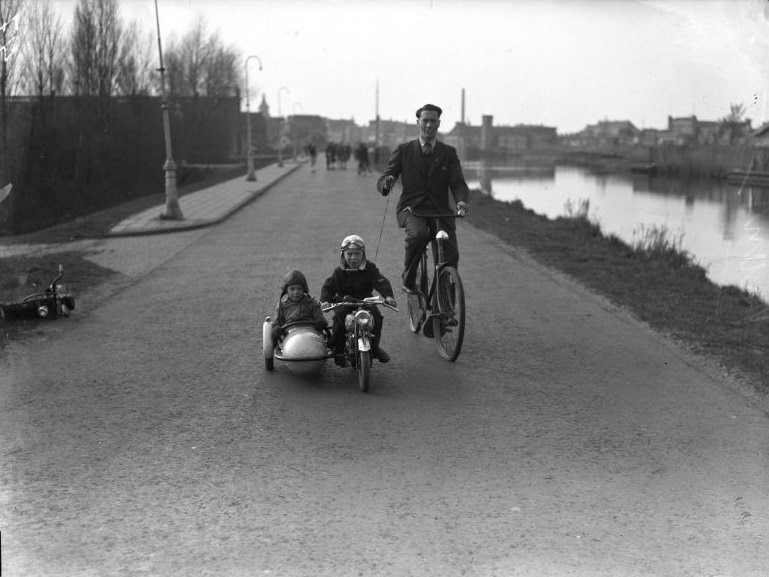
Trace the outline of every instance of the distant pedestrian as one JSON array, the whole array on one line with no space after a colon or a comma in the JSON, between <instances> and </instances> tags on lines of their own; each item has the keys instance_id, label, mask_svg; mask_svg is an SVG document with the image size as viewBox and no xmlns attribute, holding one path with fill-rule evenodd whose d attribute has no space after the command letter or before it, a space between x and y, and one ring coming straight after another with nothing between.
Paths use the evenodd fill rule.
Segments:
<instances>
[{"instance_id":1,"label":"distant pedestrian","mask_svg":"<svg viewBox=\"0 0 769 577\"><path fill-rule=\"evenodd\" d=\"M310 160L310 164L312 172L315 172L316 163L317 159L317 149L313 143L309 143L307 146L307 152L309 156Z\"/></svg>"},{"instance_id":2,"label":"distant pedestrian","mask_svg":"<svg viewBox=\"0 0 769 577\"><path fill-rule=\"evenodd\" d=\"M335 143L329 142L326 146L325 152L326 160L326 166L327 170L334 170L336 161L337 151Z\"/></svg>"},{"instance_id":3,"label":"distant pedestrian","mask_svg":"<svg viewBox=\"0 0 769 577\"><path fill-rule=\"evenodd\" d=\"M347 169L347 164L351 156L352 150L350 145L343 142L340 146L338 155L339 161L340 169L345 170Z\"/></svg>"},{"instance_id":4,"label":"distant pedestrian","mask_svg":"<svg viewBox=\"0 0 769 577\"><path fill-rule=\"evenodd\" d=\"M356 147L354 154L356 160L358 164L358 175L364 175L371 172L368 149L364 143L360 142Z\"/></svg>"}]
</instances>

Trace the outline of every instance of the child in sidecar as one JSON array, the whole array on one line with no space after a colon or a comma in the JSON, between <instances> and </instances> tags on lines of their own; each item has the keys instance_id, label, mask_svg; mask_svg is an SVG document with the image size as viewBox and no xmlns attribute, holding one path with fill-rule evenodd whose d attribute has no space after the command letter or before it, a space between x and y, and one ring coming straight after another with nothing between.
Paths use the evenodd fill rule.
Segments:
<instances>
[{"instance_id":1,"label":"child in sidecar","mask_svg":"<svg viewBox=\"0 0 769 577\"><path fill-rule=\"evenodd\" d=\"M290 371L301 374L312 374L318 372L327 358L331 357L327 345L329 328L317 301L309 295L306 277L299 270L292 270L286 275L273 321L267 316L263 325L263 353L267 370L274 370L274 358L285 362Z\"/></svg>"},{"instance_id":2,"label":"child in sidecar","mask_svg":"<svg viewBox=\"0 0 769 577\"><path fill-rule=\"evenodd\" d=\"M340 264L322 286L321 295L322 308L327 308L331 302L341 301L344 296L350 296L360 300L372 296L374 291L379 293L389 305L397 307L390 281L382 274L374 263L366 259L365 244L359 235L350 235L343 240L341 246ZM337 309L334 313L332 333L330 343L336 354L334 358L337 365L345 367L346 363L343 355L344 349L345 329L344 325L345 313L344 309ZM379 344L382 335L383 317L379 309L374 308L370 311L374 319L374 332L372 336L372 356L384 364L390 360L390 356Z\"/></svg>"},{"instance_id":3,"label":"child in sidecar","mask_svg":"<svg viewBox=\"0 0 769 577\"><path fill-rule=\"evenodd\" d=\"M306 321L314 326L319 332L323 332L327 327L327 323L321 311L319 303L309 295L308 285L304 274L298 270L292 270L285 275L283 284L272 327L273 344L277 345L279 340L285 335L284 325L299 321Z\"/></svg>"}]
</instances>

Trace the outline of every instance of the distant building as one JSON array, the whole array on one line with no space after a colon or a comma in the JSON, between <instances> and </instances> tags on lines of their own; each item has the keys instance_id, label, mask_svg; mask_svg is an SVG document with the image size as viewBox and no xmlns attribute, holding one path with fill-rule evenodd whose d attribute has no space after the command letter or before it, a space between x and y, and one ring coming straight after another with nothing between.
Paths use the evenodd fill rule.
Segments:
<instances>
[{"instance_id":1,"label":"distant building","mask_svg":"<svg viewBox=\"0 0 769 577\"><path fill-rule=\"evenodd\" d=\"M444 137L444 141L448 144L456 148L460 157L465 158L472 154L476 154L481 148L482 130L480 126L472 126L466 123L461 122L457 122L452 130Z\"/></svg>"},{"instance_id":2,"label":"distant building","mask_svg":"<svg viewBox=\"0 0 769 577\"><path fill-rule=\"evenodd\" d=\"M719 121L698 121L697 126L696 143L704 145L712 145L719 144L723 134L723 123Z\"/></svg>"},{"instance_id":3,"label":"distant building","mask_svg":"<svg viewBox=\"0 0 769 577\"><path fill-rule=\"evenodd\" d=\"M361 128L352 119L348 120L340 120L326 119L326 134L329 142L336 142L353 143L362 140L361 133Z\"/></svg>"},{"instance_id":4,"label":"distant building","mask_svg":"<svg viewBox=\"0 0 769 577\"><path fill-rule=\"evenodd\" d=\"M512 152L523 151L540 150L553 147L557 144L557 128L535 125L517 125L515 126L506 126L496 127L494 132L497 138L497 148L502 151L508 151Z\"/></svg>"},{"instance_id":5,"label":"distant building","mask_svg":"<svg viewBox=\"0 0 769 577\"><path fill-rule=\"evenodd\" d=\"M307 144L314 142L316 146L321 145L327 141L326 126L326 119L318 115L311 115L303 114L301 115L292 115L287 117L286 124L284 132L292 143L294 154L302 151Z\"/></svg>"},{"instance_id":6,"label":"distant building","mask_svg":"<svg viewBox=\"0 0 769 577\"><path fill-rule=\"evenodd\" d=\"M492 126L490 118L485 131L483 126L473 126L459 122L455 126L445 137L445 142L457 148L459 156L465 158L475 156L482 151L486 151L494 153L503 153L541 150L553 147L558 143L557 128L538 125ZM485 134L487 141L482 141Z\"/></svg>"},{"instance_id":7,"label":"distant building","mask_svg":"<svg viewBox=\"0 0 769 577\"><path fill-rule=\"evenodd\" d=\"M667 133L660 143L672 143L680 146L692 144L711 145L719 144L726 145L731 144L745 140L751 132L751 119L739 122L717 121L701 121L695 115L688 117L668 117L668 128Z\"/></svg>"},{"instance_id":8,"label":"distant building","mask_svg":"<svg viewBox=\"0 0 769 577\"><path fill-rule=\"evenodd\" d=\"M681 145L696 142L698 122L696 116L674 118L669 116L668 119L668 132L674 136L675 143Z\"/></svg>"},{"instance_id":9,"label":"distant building","mask_svg":"<svg viewBox=\"0 0 769 577\"><path fill-rule=\"evenodd\" d=\"M418 136L416 121L412 122L405 122L390 120L379 120L379 130L378 145L387 147L391 150L395 148L401 143L412 140ZM373 142L376 137L376 120L369 121L368 130L369 142Z\"/></svg>"},{"instance_id":10,"label":"distant building","mask_svg":"<svg viewBox=\"0 0 769 577\"><path fill-rule=\"evenodd\" d=\"M584 140L592 144L600 146L622 145L634 143L637 139L639 131L632 122L626 120L622 121L612 121L604 120L593 125L589 125L580 133Z\"/></svg>"}]
</instances>

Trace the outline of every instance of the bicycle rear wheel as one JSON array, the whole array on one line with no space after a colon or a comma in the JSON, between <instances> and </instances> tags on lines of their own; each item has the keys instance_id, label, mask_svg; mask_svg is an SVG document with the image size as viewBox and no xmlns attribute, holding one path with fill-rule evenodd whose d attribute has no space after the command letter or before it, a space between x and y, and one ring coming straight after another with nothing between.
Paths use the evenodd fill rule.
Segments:
<instances>
[{"instance_id":1,"label":"bicycle rear wheel","mask_svg":"<svg viewBox=\"0 0 769 577\"><path fill-rule=\"evenodd\" d=\"M457 269L448 265L439 271L436 286L436 309L432 318L434 334L440 356L449 361L455 361L460 353L464 336L465 322L465 300L462 282Z\"/></svg>"}]
</instances>

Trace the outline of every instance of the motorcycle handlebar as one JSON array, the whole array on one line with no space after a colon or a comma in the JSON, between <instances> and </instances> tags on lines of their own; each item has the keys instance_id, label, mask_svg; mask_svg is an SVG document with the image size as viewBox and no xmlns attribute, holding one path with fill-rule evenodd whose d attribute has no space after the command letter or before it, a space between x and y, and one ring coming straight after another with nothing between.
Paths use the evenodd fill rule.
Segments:
<instances>
[{"instance_id":1,"label":"motorcycle handlebar","mask_svg":"<svg viewBox=\"0 0 769 577\"><path fill-rule=\"evenodd\" d=\"M323 313L332 311L338 308L371 305L381 305L385 307L399 312L399 309L387 303L383 297L368 297L364 299L356 299L346 295L341 302L331 304L331 306L320 309Z\"/></svg>"}]
</instances>

